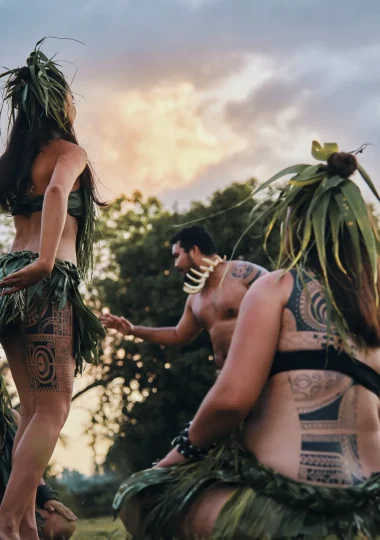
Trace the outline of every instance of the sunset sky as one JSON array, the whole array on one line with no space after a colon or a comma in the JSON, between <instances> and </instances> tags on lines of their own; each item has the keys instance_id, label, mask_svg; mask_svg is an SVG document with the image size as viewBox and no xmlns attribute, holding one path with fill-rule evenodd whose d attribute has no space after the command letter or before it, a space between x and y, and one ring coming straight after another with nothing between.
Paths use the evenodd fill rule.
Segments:
<instances>
[{"instance_id":1,"label":"sunset sky","mask_svg":"<svg viewBox=\"0 0 380 540\"><path fill-rule=\"evenodd\" d=\"M343 150L352 150L364 143L372 143L361 159L379 188L380 102L380 4L378 0L367 0L361 3L351 0L68 0L62 2L47 0L0 0L0 65L11 67L22 65L37 40L46 35L77 38L86 44L49 40L44 48L47 54L59 53L57 58L75 63L78 71L72 86L77 98L78 119L76 127L80 143L84 146L103 185L102 193L110 200L120 193L130 194L136 188L148 195L156 194L168 205L178 202L182 206L195 199L205 199L215 190L235 180L242 181L254 176L263 181L280 167L310 159L310 145L313 138L326 142L337 141ZM74 433L73 429L86 412L77 410L79 416L70 417L68 432ZM72 466L88 472L88 457L82 458ZM68 62L63 69L69 77L74 75L75 68ZM69 451L58 455L63 464L68 460Z\"/></svg>"}]
</instances>

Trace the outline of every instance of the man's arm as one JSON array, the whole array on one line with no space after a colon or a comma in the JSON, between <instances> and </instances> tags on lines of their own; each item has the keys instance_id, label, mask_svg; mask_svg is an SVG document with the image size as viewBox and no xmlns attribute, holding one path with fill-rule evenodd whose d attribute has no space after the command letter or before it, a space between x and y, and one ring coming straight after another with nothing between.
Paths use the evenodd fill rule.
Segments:
<instances>
[{"instance_id":1,"label":"man's arm","mask_svg":"<svg viewBox=\"0 0 380 540\"><path fill-rule=\"evenodd\" d=\"M170 346L171 345L184 345L190 343L202 330L193 313L191 307L191 298L189 297L186 303L184 312L177 326L173 327L162 327L154 328L134 325L129 321L123 317L119 317L109 314L103 315L100 319L103 325L108 328L114 328L125 335L132 335L139 338L153 343Z\"/></svg>"},{"instance_id":2,"label":"man's arm","mask_svg":"<svg viewBox=\"0 0 380 540\"><path fill-rule=\"evenodd\" d=\"M261 277L269 272L266 269L258 265L245 261L233 261L231 264L231 275L235 278L241 280L246 286L248 288L260 277Z\"/></svg>"}]
</instances>

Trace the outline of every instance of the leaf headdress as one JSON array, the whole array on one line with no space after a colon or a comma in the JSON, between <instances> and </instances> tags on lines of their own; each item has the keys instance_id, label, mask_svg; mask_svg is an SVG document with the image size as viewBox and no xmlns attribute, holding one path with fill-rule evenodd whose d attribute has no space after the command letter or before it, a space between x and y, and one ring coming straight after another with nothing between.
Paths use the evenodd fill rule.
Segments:
<instances>
[{"instance_id":1,"label":"leaf headdress","mask_svg":"<svg viewBox=\"0 0 380 540\"><path fill-rule=\"evenodd\" d=\"M312 155L317 161L326 162L313 165L300 164L285 168L256 189L254 196L284 176L292 175L290 179L280 190L278 197L260 216L267 223L264 242L265 247L272 231L277 223L283 223L277 266L287 271L295 267L301 276L304 269L310 268L310 257L312 252L316 255L320 269L320 278L326 292L328 313L335 313L333 320L339 334L343 337L348 330L344 317L340 312L332 290L329 263L332 259L339 270L355 288L361 283L362 258L364 254L370 266L376 299L378 303L377 289L378 279L379 236L377 227L362 196L359 188L349 177L357 170L378 201L380 197L368 174L352 154L339 153L338 144L330 143L322 146L316 141L312 142ZM340 256L344 251L343 238L349 239L352 247L351 259L354 264L346 265ZM326 245L332 247L333 253L327 251ZM251 211L256 212L261 203Z\"/></svg>"},{"instance_id":2,"label":"leaf headdress","mask_svg":"<svg viewBox=\"0 0 380 540\"><path fill-rule=\"evenodd\" d=\"M41 49L46 37L37 42L37 43L27 59L26 66L6 71L0 74L0 79L7 77L4 87L2 110L5 102L9 102L10 108L10 119L14 122L17 109L22 107L31 126L42 112L47 116L55 119L58 125L65 130L67 125L66 104L66 94L70 89L63 74L54 58L48 58Z\"/></svg>"},{"instance_id":3,"label":"leaf headdress","mask_svg":"<svg viewBox=\"0 0 380 540\"><path fill-rule=\"evenodd\" d=\"M3 101L0 111L0 116L5 103L9 103L10 115L9 129L14 125L19 112L24 111L30 128L42 126L43 131L46 118L53 120L53 130L56 136L77 143L75 135L67 115L67 94L71 89L54 57L49 58L42 52L41 48L47 38L40 39L27 59L25 66L6 71L0 74L0 80L5 79L3 91ZM93 177L90 167L87 165L81 176L81 193L85 208L83 215L78 220L79 224L76 249L79 269L84 276L91 274L93 254L92 249L96 226L96 212L94 195L92 191ZM15 196L20 196L18 191Z\"/></svg>"}]
</instances>

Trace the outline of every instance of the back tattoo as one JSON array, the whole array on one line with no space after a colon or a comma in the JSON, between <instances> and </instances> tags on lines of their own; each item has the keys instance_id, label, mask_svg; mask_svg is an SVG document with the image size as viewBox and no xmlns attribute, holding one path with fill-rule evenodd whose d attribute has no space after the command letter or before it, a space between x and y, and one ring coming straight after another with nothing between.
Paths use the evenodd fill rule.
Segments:
<instances>
[{"instance_id":1,"label":"back tattoo","mask_svg":"<svg viewBox=\"0 0 380 540\"><path fill-rule=\"evenodd\" d=\"M298 480L340 486L351 486L363 481L364 477L360 463L356 431L358 394L359 386L345 375L332 371L289 371L288 378L297 409L301 430L300 461L298 475ZM294 287L286 307L292 314L296 322L297 332L308 332L308 340L313 337L318 348L332 344L338 348L342 345L340 340L335 334L332 326L330 335L327 331L326 299L320 284L305 273L304 281L294 274ZM307 351L305 351L305 362L307 362Z\"/></svg>"}]
</instances>

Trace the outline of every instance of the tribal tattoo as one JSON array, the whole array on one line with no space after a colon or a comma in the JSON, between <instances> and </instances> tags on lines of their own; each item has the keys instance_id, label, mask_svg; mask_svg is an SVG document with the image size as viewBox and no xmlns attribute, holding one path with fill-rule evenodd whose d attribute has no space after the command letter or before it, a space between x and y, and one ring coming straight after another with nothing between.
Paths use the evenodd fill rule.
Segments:
<instances>
[{"instance_id":1,"label":"tribal tattoo","mask_svg":"<svg viewBox=\"0 0 380 540\"><path fill-rule=\"evenodd\" d=\"M42 313L37 305L33 305L28 312L25 322L26 354L27 367L32 391L41 392L72 392L75 363L73 356L73 312L71 304L67 303L63 309L58 309L58 305L48 305Z\"/></svg>"},{"instance_id":2,"label":"tribal tattoo","mask_svg":"<svg viewBox=\"0 0 380 540\"><path fill-rule=\"evenodd\" d=\"M336 332L336 328L332 322L328 329L327 318L327 305L326 298L321 285L316 279L305 273L303 284L298 276L294 274L294 283L293 290L285 307L282 324L282 331L279 344L279 350L314 350L326 348L330 345L340 350L349 348L349 353L360 361L362 354L357 345L348 336L344 345L342 339Z\"/></svg>"},{"instance_id":3,"label":"tribal tattoo","mask_svg":"<svg viewBox=\"0 0 380 540\"><path fill-rule=\"evenodd\" d=\"M260 276L261 272L255 268L254 264L247 262L234 263L235 264L231 271L231 275L236 278L244 280L252 275L252 279L246 284L249 286Z\"/></svg>"},{"instance_id":4,"label":"tribal tattoo","mask_svg":"<svg viewBox=\"0 0 380 540\"><path fill-rule=\"evenodd\" d=\"M333 371L311 370L299 370L289 372L288 379L298 413L301 431L300 464L298 474L299 480L340 486L352 486L364 480L359 456L356 431L357 423L357 406L359 386L346 375ZM341 341L334 333L334 327L327 333L327 312L326 301L320 284L306 274L304 284L297 277L288 303L282 331L285 337L281 339L281 346L290 350L305 349L305 363L307 359L307 350L320 349L332 344L337 348L343 347Z\"/></svg>"},{"instance_id":5,"label":"tribal tattoo","mask_svg":"<svg viewBox=\"0 0 380 540\"><path fill-rule=\"evenodd\" d=\"M301 448L299 474L299 480L343 486L351 486L364 480L357 449L356 420L358 386L347 377L341 374L313 371L305 373L291 373L288 378L296 404L301 430Z\"/></svg>"}]
</instances>

